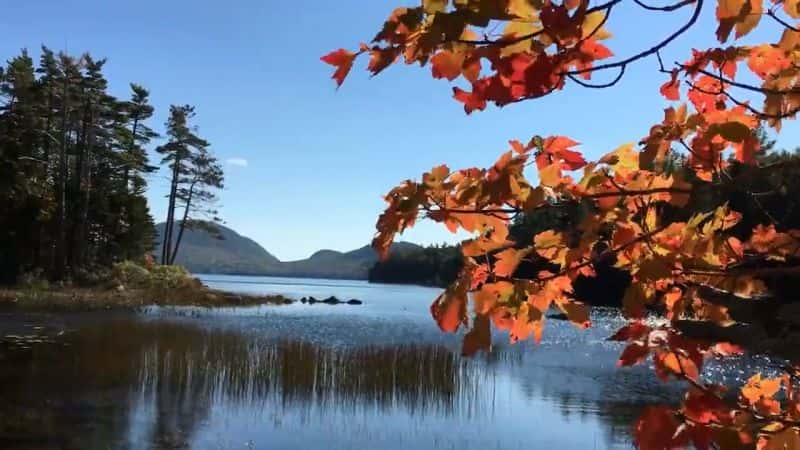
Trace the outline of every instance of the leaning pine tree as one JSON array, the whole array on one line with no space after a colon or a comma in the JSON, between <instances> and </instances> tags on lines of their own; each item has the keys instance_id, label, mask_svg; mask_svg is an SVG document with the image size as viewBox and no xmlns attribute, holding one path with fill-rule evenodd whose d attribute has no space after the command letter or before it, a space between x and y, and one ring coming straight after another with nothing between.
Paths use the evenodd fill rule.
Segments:
<instances>
[{"instance_id":1,"label":"leaning pine tree","mask_svg":"<svg viewBox=\"0 0 800 450\"><path fill-rule=\"evenodd\" d=\"M628 343L618 361L621 366L640 364L651 358L658 378L683 380L688 388L680 407L650 407L635 424L634 443L643 450L684 447L731 449L746 448L773 449L800 448L800 394L796 391L800 365L789 364L773 379L756 372L736 394L700 378L704 362L711 357L726 357L741 350L719 338L696 339L689 330L729 329L735 323L759 318L759 305L783 305L792 298L783 298L774 280L800 276L800 230L765 210L736 210L729 201L711 204L687 218L675 213L708 192L731 190L731 171L749 170L781 177L798 159L765 164L760 157L760 126L778 130L786 119L794 118L800 106L800 8L798 1L722 0L711 6L704 0L684 0L661 6L638 0L612 0L590 5L587 0L423 0L421 6L395 9L369 45L363 44L354 52L340 48L321 59L336 67L333 77L340 86L358 56L369 55L368 70L375 75L396 62L431 66L433 78L460 79L467 88L453 87L454 97L468 113L545 96L567 87L610 88L623 78L628 67L648 58L664 79L653 86L675 103L638 143L623 145L595 161L587 161L576 148L578 142L566 136L536 136L526 141L513 141L492 167L452 170L443 164L422 175L421 181L406 181L386 194L387 208L378 221L374 247L385 256L394 237L423 217L476 235L462 244L464 268L456 282L435 300L430 310L441 329L450 333L466 325L463 351L467 354L491 347L490 326L509 331L512 341L542 338L546 310L555 305L578 327L590 327L589 310L572 288L576 278L596 276L595 265L610 260L633 279L624 296L624 313L631 321L610 338ZM679 23L671 34L633 55L616 57L604 43L620 3L629 2L654 14L689 13L687 22ZM554 228L537 233L530 242L509 242L509 222L515 216L555 207L566 202L577 202L589 210L573 234ZM716 8L716 39L725 46L693 51L684 62L669 63L662 60L661 51L696 24L703 9ZM739 41L761 25L775 37L774 41L748 46ZM533 276L519 276L519 263L533 259L546 260L547 267ZM685 158L692 180L669 168L676 148ZM665 313L667 324L654 326L642 321L648 308ZM769 193L747 192L757 206ZM591 81L595 73L606 75L604 81ZM744 308L754 312L749 315L735 315Z\"/></svg>"}]
</instances>

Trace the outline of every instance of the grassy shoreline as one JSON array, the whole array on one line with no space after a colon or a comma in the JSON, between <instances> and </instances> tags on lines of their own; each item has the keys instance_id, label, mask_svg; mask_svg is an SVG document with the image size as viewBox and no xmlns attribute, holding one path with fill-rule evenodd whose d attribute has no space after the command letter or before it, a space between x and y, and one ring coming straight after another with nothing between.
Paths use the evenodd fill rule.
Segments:
<instances>
[{"instance_id":1,"label":"grassy shoreline","mask_svg":"<svg viewBox=\"0 0 800 450\"><path fill-rule=\"evenodd\" d=\"M294 300L278 295L253 295L234 293L210 289L198 281L189 286L173 288L130 288L116 289L71 287L42 289L21 287L0 288L0 309L7 310L56 312L76 312L106 310L126 310L130 311L149 306L171 306L226 307L292 304Z\"/></svg>"}]
</instances>

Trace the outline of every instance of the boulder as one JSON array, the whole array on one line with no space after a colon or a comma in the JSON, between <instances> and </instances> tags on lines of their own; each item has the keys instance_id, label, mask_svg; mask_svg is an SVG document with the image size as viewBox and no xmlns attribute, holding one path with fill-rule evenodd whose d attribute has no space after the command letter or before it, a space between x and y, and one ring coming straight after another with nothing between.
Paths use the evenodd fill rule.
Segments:
<instances>
[{"instance_id":1,"label":"boulder","mask_svg":"<svg viewBox=\"0 0 800 450\"><path fill-rule=\"evenodd\" d=\"M364 303L360 300L355 299L351 299L346 302L349 305L361 305Z\"/></svg>"},{"instance_id":2,"label":"boulder","mask_svg":"<svg viewBox=\"0 0 800 450\"><path fill-rule=\"evenodd\" d=\"M340 300L334 296L331 296L322 301L322 303L329 304L338 304L342 303L341 300Z\"/></svg>"}]
</instances>

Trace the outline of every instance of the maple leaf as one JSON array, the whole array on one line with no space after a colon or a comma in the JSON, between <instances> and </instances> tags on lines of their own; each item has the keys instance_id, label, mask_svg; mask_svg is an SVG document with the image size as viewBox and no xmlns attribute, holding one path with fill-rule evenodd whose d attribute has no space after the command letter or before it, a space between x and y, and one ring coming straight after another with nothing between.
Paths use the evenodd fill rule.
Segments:
<instances>
[{"instance_id":1,"label":"maple leaf","mask_svg":"<svg viewBox=\"0 0 800 450\"><path fill-rule=\"evenodd\" d=\"M507 12L511 15L517 18L528 19L536 18L537 10L532 0L508 0Z\"/></svg>"},{"instance_id":2,"label":"maple leaf","mask_svg":"<svg viewBox=\"0 0 800 450\"><path fill-rule=\"evenodd\" d=\"M800 18L800 1L796 0L787 0L783 2L783 8L786 13L793 18L797 19Z\"/></svg>"},{"instance_id":3,"label":"maple leaf","mask_svg":"<svg viewBox=\"0 0 800 450\"><path fill-rule=\"evenodd\" d=\"M695 381L699 375L699 368L694 361L678 353L671 351L662 351L655 354L653 361L655 366L657 376L663 381L667 381L668 375L685 376Z\"/></svg>"},{"instance_id":4,"label":"maple leaf","mask_svg":"<svg viewBox=\"0 0 800 450\"><path fill-rule=\"evenodd\" d=\"M568 320L580 328L587 328L591 327L591 323L589 313L589 309L585 304L575 301L559 302L559 307L566 316Z\"/></svg>"},{"instance_id":5,"label":"maple leaf","mask_svg":"<svg viewBox=\"0 0 800 450\"><path fill-rule=\"evenodd\" d=\"M463 276L449 287L431 304L430 310L433 317L440 329L445 332L456 332L461 324L466 322L467 318L466 310L467 300L467 291L470 281Z\"/></svg>"},{"instance_id":6,"label":"maple leaf","mask_svg":"<svg viewBox=\"0 0 800 450\"><path fill-rule=\"evenodd\" d=\"M761 374L757 373L748 379L747 383L741 389L742 398L746 400L750 405L754 405L763 398L771 399L780 389L782 381L780 378L766 378L762 379Z\"/></svg>"},{"instance_id":7,"label":"maple leaf","mask_svg":"<svg viewBox=\"0 0 800 450\"><path fill-rule=\"evenodd\" d=\"M637 421L634 430L634 442L637 448L644 450L660 450L676 448L680 448L688 444L688 437L685 433L681 433L679 429L679 424L675 417L673 412L666 406L652 406L645 409L644 413Z\"/></svg>"},{"instance_id":8,"label":"maple leaf","mask_svg":"<svg viewBox=\"0 0 800 450\"><path fill-rule=\"evenodd\" d=\"M541 144L542 152L537 155L536 162L540 170L554 162L560 162L563 170L578 170L586 165L586 161L583 157L580 152L571 149L580 143L565 136L551 136L544 139Z\"/></svg>"},{"instance_id":9,"label":"maple leaf","mask_svg":"<svg viewBox=\"0 0 800 450\"><path fill-rule=\"evenodd\" d=\"M513 283L505 281L500 281L492 283L485 283L478 292L473 293L474 310L476 314L483 315L488 314L499 305L507 302L515 292L515 288Z\"/></svg>"},{"instance_id":10,"label":"maple leaf","mask_svg":"<svg viewBox=\"0 0 800 450\"><path fill-rule=\"evenodd\" d=\"M582 38L591 37L598 40L609 39L612 35L601 25L606 19L606 12L602 11L593 11L585 16L581 24Z\"/></svg>"},{"instance_id":11,"label":"maple leaf","mask_svg":"<svg viewBox=\"0 0 800 450\"><path fill-rule=\"evenodd\" d=\"M800 448L800 430L792 427L788 427L779 431L767 430L770 432L759 436L757 444L757 450L791 450Z\"/></svg>"},{"instance_id":12,"label":"maple leaf","mask_svg":"<svg viewBox=\"0 0 800 450\"><path fill-rule=\"evenodd\" d=\"M512 343L526 339L533 334L534 340L538 343L541 339L542 321L543 317L542 313L535 308L530 307L526 302L520 305L513 325L510 332L510 338Z\"/></svg>"},{"instance_id":13,"label":"maple leaf","mask_svg":"<svg viewBox=\"0 0 800 450\"><path fill-rule=\"evenodd\" d=\"M646 359L649 354L649 349L647 345L639 342L632 342L624 349L617 362L617 366L621 367L634 365Z\"/></svg>"},{"instance_id":14,"label":"maple leaf","mask_svg":"<svg viewBox=\"0 0 800 450\"><path fill-rule=\"evenodd\" d=\"M422 2L424 11L429 14L434 14L440 12L444 12L450 0L423 0Z\"/></svg>"},{"instance_id":15,"label":"maple leaf","mask_svg":"<svg viewBox=\"0 0 800 450\"><path fill-rule=\"evenodd\" d=\"M434 78L445 78L452 82L462 74L462 66L464 59L464 55L461 53L456 53L446 50L437 53L431 58L432 72Z\"/></svg>"},{"instance_id":16,"label":"maple leaf","mask_svg":"<svg viewBox=\"0 0 800 450\"><path fill-rule=\"evenodd\" d=\"M508 277L512 276L522 259L528 255L532 249L531 248L519 250L510 248L500 252L495 255L496 260L494 264L494 274L499 277Z\"/></svg>"},{"instance_id":17,"label":"maple leaf","mask_svg":"<svg viewBox=\"0 0 800 450\"><path fill-rule=\"evenodd\" d=\"M642 338L650 332L651 328L639 321L634 321L620 328L615 334L608 338L609 340L616 341L622 341L637 340Z\"/></svg>"},{"instance_id":18,"label":"maple leaf","mask_svg":"<svg viewBox=\"0 0 800 450\"><path fill-rule=\"evenodd\" d=\"M758 76L762 79L767 79L776 75L791 66L792 62L787 58L785 50L772 45L764 44L755 47L750 50L747 62L748 67Z\"/></svg>"},{"instance_id":19,"label":"maple leaf","mask_svg":"<svg viewBox=\"0 0 800 450\"><path fill-rule=\"evenodd\" d=\"M433 168L430 172L426 172L423 176L423 184L431 188L440 188L450 173L449 168L445 165L441 165Z\"/></svg>"},{"instance_id":20,"label":"maple leaf","mask_svg":"<svg viewBox=\"0 0 800 450\"><path fill-rule=\"evenodd\" d=\"M486 98L475 92L471 92L465 91L455 86L453 89L454 98L464 104L465 113L469 114L476 110L483 110L486 108L487 104Z\"/></svg>"},{"instance_id":21,"label":"maple leaf","mask_svg":"<svg viewBox=\"0 0 800 450\"><path fill-rule=\"evenodd\" d=\"M679 83L677 79L678 75L678 70L673 70L671 74L671 79L662 85L660 89L660 92L666 99L676 101L680 99Z\"/></svg>"},{"instance_id":22,"label":"maple leaf","mask_svg":"<svg viewBox=\"0 0 800 450\"><path fill-rule=\"evenodd\" d=\"M474 320L471 329L464 337L462 347L462 355L467 356L472 356L481 350L490 351L491 349L491 334L489 318L483 315L477 315Z\"/></svg>"},{"instance_id":23,"label":"maple leaf","mask_svg":"<svg viewBox=\"0 0 800 450\"><path fill-rule=\"evenodd\" d=\"M337 68L332 77L336 81L337 86L341 86L351 69L354 61L357 55L345 49L339 49L328 54L322 57L321 60L326 63L334 66Z\"/></svg>"}]
</instances>

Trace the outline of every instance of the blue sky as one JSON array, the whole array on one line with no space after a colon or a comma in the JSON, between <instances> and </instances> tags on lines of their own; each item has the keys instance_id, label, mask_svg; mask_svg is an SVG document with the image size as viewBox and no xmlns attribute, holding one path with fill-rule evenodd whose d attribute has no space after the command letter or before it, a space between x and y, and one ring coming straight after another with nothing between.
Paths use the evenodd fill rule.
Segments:
<instances>
[{"instance_id":1,"label":"blue sky","mask_svg":"<svg viewBox=\"0 0 800 450\"><path fill-rule=\"evenodd\" d=\"M381 195L404 179L419 177L422 172L445 161L451 168L490 165L507 147L508 139L528 140L533 134L565 134L582 142L585 155L596 156L646 135L651 125L660 121L666 104L657 91L666 78L656 72L657 64L653 57L630 68L622 82L611 90L587 90L574 85L547 98L466 116L445 81L431 79L429 70L397 65L372 80L364 70L366 59L356 63L353 73L338 92L330 78L331 68L318 60L321 55L340 47L355 48L372 37L394 6L414 4L413 0L276 1L272 0L138 0L134 2L99 0L30 0L4 3L1 24L0 57L7 59L26 46L37 58L39 45L108 58L106 73L113 93L127 97L127 83L136 81L150 89L157 112L150 125L161 131L169 104L195 104L199 130L226 165L226 189L221 194L221 212L230 227L254 239L282 260L305 258L320 247L346 251L367 244L373 235L374 223L383 206ZM608 24L615 37L606 42L618 56L626 56L656 43L688 17L689 10L672 14L643 12L626 0L615 12ZM664 53L665 61L687 60L690 48L714 46L713 2L706 5L702 21ZM434 224L424 224L401 238L423 243L453 241L453 236ZM153 214L159 222L165 215L166 178L163 174L152 177L149 198ZM788 123L779 142L797 142L796 126ZM776 40L776 29L758 36Z\"/></svg>"}]
</instances>

